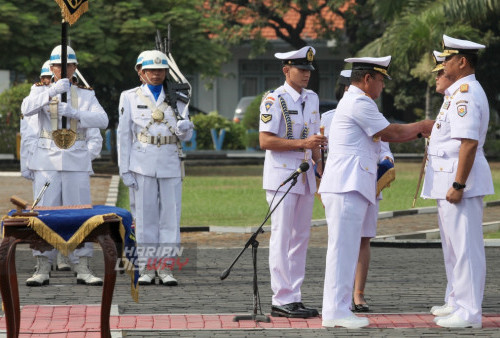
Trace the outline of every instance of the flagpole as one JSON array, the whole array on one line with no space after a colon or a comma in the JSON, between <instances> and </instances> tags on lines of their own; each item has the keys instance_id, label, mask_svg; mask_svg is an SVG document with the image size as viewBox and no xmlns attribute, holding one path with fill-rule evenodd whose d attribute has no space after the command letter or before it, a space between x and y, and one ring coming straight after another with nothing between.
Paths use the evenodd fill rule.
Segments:
<instances>
[{"instance_id":1,"label":"flagpole","mask_svg":"<svg viewBox=\"0 0 500 338\"><path fill-rule=\"evenodd\" d=\"M69 24L63 17L62 23L61 38L61 79L67 78L67 50L68 32L68 28ZM64 115L61 120L62 129L66 129L67 123L67 119ZM67 93L65 92L61 94L61 102L67 102Z\"/></svg>"}]
</instances>

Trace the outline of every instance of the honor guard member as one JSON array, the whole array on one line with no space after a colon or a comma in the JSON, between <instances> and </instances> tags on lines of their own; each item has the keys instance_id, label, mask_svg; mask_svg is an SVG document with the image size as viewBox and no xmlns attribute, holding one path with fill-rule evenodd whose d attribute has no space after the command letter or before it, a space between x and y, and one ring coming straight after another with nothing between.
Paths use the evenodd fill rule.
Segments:
<instances>
[{"instance_id":1,"label":"honor guard member","mask_svg":"<svg viewBox=\"0 0 500 338\"><path fill-rule=\"evenodd\" d=\"M141 73L142 65L142 61L145 54L150 51L142 51L137 58L136 63L134 68L138 75L141 85L146 83L143 78ZM135 187L129 187L129 199L130 211L135 223ZM123 106L121 100L124 96L124 94L128 92L132 92L136 91L139 87L136 87L125 91L121 94L120 99L119 107ZM119 155L120 157L120 151L119 134L117 134L118 163L120 163Z\"/></svg>"},{"instance_id":2,"label":"honor guard member","mask_svg":"<svg viewBox=\"0 0 500 338\"><path fill-rule=\"evenodd\" d=\"M98 156L102 146L102 139L97 128L106 128L108 123L107 115L99 103L93 90L89 88L82 88L69 84L71 78L77 67L77 60L75 52L71 47L67 47L67 79L61 79L61 45L53 49L50 59L50 69L54 75L54 82L47 86L33 86L29 95L24 100L22 106L22 112L24 116L36 116L38 122L37 139L35 144L30 148L32 152L28 162L28 169L34 172L34 196L38 195L45 183L49 181L50 185L40 201L39 206L64 206L91 203L89 174L93 173L91 161ZM102 285L102 279L95 276L89 268L89 261L93 251L93 243L85 243L83 248L77 249L73 252L79 259L74 269L77 274L77 282L89 285ZM49 258L55 253L48 251L42 252L34 251L38 267L33 276L27 280L27 286L37 286L48 284L50 267ZM68 118L69 126L76 137L72 145L62 146L57 137L61 127L61 119L64 116ZM61 102L60 97L61 93L67 93L67 103Z\"/></svg>"},{"instance_id":3,"label":"honor guard member","mask_svg":"<svg viewBox=\"0 0 500 338\"><path fill-rule=\"evenodd\" d=\"M123 91L120 98L118 136L120 153L119 158L120 175L125 185L135 190L135 212L136 224L135 233L138 246L138 254L141 264L140 285L155 284L155 273L157 271L160 283L169 286L176 286L177 282L170 268L163 263L170 258L161 255L166 246L175 247L180 244L180 211L183 173L181 141L190 140L194 126L187 116L177 115L170 105L165 102L166 95L163 85L168 69L168 62L165 54L157 50L145 52L142 61L141 76L147 82L135 90ZM179 111L187 111L183 102L178 99L177 104ZM153 248L153 255L147 253Z\"/></svg>"},{"instance_id":4,"label":"honor guard member","mask_svg":"<svg viewBox=\"0 0 500 338\"><path fill-rule=\"evenodd\" d=\"M320 146L326 145L326 137L318 135L320 121L318 96L313 91L306 89L313 67L312 63L315 52L314 48L307 46L295 51L274 54L276 58L282 60L282 67L286 80L282 86L264 96L260 108L259 146L266 151L263 178L263 187L266 191L266 197L271 209L281 199L288 186L284 186L279 192L280 185L305 161L312 167L312 159L317 163L320 159ZM318 315L318 310L304 307L301 297L301 286L304 279L307 249L309 238L313 204L316 187L313 169L299 175L296 184L277 207L271 215L271 234L269 248L269 262L273 295L271 316L277 316L305 318Z\"/></svg>"},{"instance_id":5,"label":"honor guard member","mask_svg":"<svg viewBox=\"0 0 500 338\"><path fill-rule=\"evenodd\" d=\"M387 71L391 56L377 58L367 57L345 59L352 64L351 85L339 103L331 123L329 138L329 153L319 190L325 209L328 226L328 240L322 313L322 324L326 327L342 326L348 328L357 328L369 325L369 319L355 316L350 310L353 285L358 258L363 224L370 221L370 205L376 204L377 163L379 159L381 139L388 142L408 141L430 133L433 122L428 120L404 125L389 123L379 111L375 102L384 88L384 78L390 78Z\"/></svg>"},{"instance_id":6,"label":"honor guard member","mask_svg":"<svg viewBox=\"0 0 500 338\"><path fill-rule=\"evenodd\" d=\"M34 180L34 174L32 170L29 170L28 162L33 148L36 144L38 137L38 119L36 114L28 117L21 115L20 128L21 139L20 150L20 165L21 175L25 178L32 181ZM40 81L32 86L37 87L46 86L47 91L52 80L51 79L53 74L50 70L50 61L46 60L42 66L40 74Z\"/></svg>"},{"instance_id":7,"label":"honor guard member","mask_svg":"<svg viewBox=\"0 0 500 338\"><path fill-rule=\"evenodd\" d=\"M34 177L34 172L28 169L28 162L32 154L32 149L37 143L39 130L38 125L38 118L36 114L28 117L22 116L20 124L21 143L20 148L20 167L22 176L29 180L33 181ZM47 91L51 83L53 74L50 69L50 60L46 60L42 66L40 77L40 82L34 84L37 86L47 86ZM57 270L67 271L72 269L63 255L57 252ZM53 257L49 257L49 264L52 264ZM33 199L37 199L35 195ZM35 265L35 270L38 268Z\"/></svg>"},{"instance_id":8,"label":"honor guard member","mask_svg":"<svg viewBox=\"0 0 500 338\"><path fill-rule=\"evenodd\" d=\"M470 41L457 39L443 35L444 52L439 56L444 57L444 76L453 83L445 91L445 99L441 107L434 126L428 148L428 161L423 189L421 196L437 200L439 222L444 259L450 291L445 305L432 308L433 314L437 315L435 321L438 326L453 328L482 328L482 303L485 283L486 265L482 227L483 205L484 196L494 193L491 172L483 151L489 120L489 110L488 101L483 89L475 77L475 70L479 50L486 46Z\"/></svg>"},{"instance_id":9,"label":"honor guard member","mask_svg":"<svg viewBox=\"0 0 500 338\"><path fill-rule=\"evenodd\" d=\"M363 224L361 232L361 241L358 261L355 275L353 301L353 311L358 312L369 312L369 307L364 297L364 290L366 283L368 273L370 258L370 239L376 236L376 231L378 218L379 202L382 198L381 192L376 199L376 203L368 206L366 221ZM337 88L335 92L337 101L340 101L350 85L350 81L352 70L342 70L338 82ZM394 160L393 155L387 142L380 141L380 150L378 164L388 160L393 166ZM325 129L325 136L328 137L332 119L335 113L335 109L322 113L321 120L321 124Z\"/></svg>"}]
</instances>

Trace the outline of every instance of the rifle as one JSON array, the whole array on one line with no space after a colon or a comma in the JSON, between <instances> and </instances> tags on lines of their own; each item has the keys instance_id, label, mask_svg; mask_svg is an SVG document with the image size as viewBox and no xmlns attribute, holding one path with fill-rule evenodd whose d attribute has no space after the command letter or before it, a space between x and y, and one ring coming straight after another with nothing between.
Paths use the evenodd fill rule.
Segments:
<instances>
[{"instance_id":1,"label":"rifle","mask_svg":"<svg viewBox=\"0 0 500 338\"><path fill-rule=\"evenodd\" d=\"M183 120L187 114L186 113L190 100L192 87L180 71L171 53L171 40L170 36L171 28L170 23L168 26L167 39L162 39L160 31L157 29L155 39L156 45L156 49L164 53L167 57L169 66L168 71L168 75L165 79L163 85L166 97L165 100L167 103L173 110L178 120ZM181 115L178 109L177 104L178 99L187 105Z\"/></svg>"}]
</instances>

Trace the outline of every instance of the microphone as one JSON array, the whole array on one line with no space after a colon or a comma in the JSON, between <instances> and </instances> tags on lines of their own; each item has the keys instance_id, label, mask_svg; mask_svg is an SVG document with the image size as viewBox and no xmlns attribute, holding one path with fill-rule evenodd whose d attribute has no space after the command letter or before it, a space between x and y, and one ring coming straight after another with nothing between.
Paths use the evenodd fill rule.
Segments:
<instances>
[{"instance_id":1,"label":"microphone","mask_svg":"<svg viewBox=\"0 0 500 338\"><path fill-rule=\"evenodd\" d=\"M308 163L306 162L304 162L300 164L299 168L292 173L280 186L281 187L283 186L290 181L290 180L295 179L302 173L306 172L309 168L310 167Z\"/></svg>"}]
</instances>

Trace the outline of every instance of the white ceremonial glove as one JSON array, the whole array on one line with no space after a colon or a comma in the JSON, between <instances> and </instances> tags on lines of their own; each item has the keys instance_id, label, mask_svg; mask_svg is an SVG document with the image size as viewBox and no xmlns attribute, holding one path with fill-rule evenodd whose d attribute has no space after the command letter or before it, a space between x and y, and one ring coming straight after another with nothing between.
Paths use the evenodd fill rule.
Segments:
<instances>
[{"instance_id":1,"label":"white ceremonial glove","mask_svg":"<svg viewBox=\"0 0 500 338\"><path fill-rule=\"evenodd\" d=\"M176 134L185 134L194 128L194 124L191 121L187 120L179 120L177 123L176 130Z\"/></svg>"},{"instance_id":2,"label":"white ceremonial glove","mask_svg":"<svg viewBox=\"0 0 500 338\"><path fill-rule=\"evenodd\" d=\"M69 104L65 102L60 102L59 101L58 106L59 115L74 119L79 119L79 111L76 110L72 108L71 104Z\"/></svg>"},{"instance_id":3,"label":"white ceremonial glove","mask_svg":"<svg viewBox=\"0 0 500 338\"><path fill-rule=\"evenodd\" d=\"M31 170L27 169L23 171L22 170L21 176L25 178L32 181L34 180L34 172Z\"/></svg>"},{"instance_id":4,"label":"white ceremonial glove","mask_svg":"<svg viewBox=\"0 0 500 338\"><path fill-rule=\"evenodd\" d=\"M130 188L137 189L138 185L137 186L137 182L134 176L131 172L126 172L121 175L122 180L125 185Z\"/></svg>"},{"instance_id":5,"label":"white ceremonial glove","mask_svg":"<svg viewBox=\"0 0 500 338\"><path fill-rule=\"evenodd\" d=\"M50 87L48 93L51 98L59 94L66 93L64 92L69 92L70 88L70 84L69 79L65 78L67 79L62 79L58 80L55 84Z\"/></svg>"}]
</instances>

